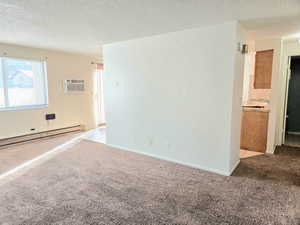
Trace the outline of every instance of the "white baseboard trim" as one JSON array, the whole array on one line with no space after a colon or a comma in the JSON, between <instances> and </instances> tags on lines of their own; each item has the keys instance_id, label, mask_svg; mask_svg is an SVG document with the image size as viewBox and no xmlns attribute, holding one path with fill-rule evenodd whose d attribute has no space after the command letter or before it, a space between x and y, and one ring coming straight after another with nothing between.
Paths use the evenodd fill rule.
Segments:
<instances>
[{"instance_id":1,"label":"white baseboard trim","mask_svg":"<svg viewBox=\"0 0 300 225\"><path fill-rule=\"evenodd\" d=\"M265 153L268 154L274 154L276 149L276 145L274 146L273 147L268 149L268 147Z\"/></svg>"},{"instance_id":2,"label":"white baseboard trim","mask_svg":"<svg viewBox=\"0 0 300 225\"><path fill-rule=\"evenodd\" d=\"M240 158L236 163L231 169L229 175L230 176L238 166L240 162Z\"/></svg>"},{"instance_id":3,"label":"white baseboard trim","mask_svg":"<svg viewBox=\"0 0 300 225\"><path fill-rule=\"evenodd\" d=\"M225 172L220 170L207 167L200 166L195 164L188 163L177 160L172 159L170 158L147 153L131 149L130 149L120 146L109 144L105 144L108 146L117 149L121 150L135 153L148 156L162 160L163 160L179 164L193 168L215 173L226 176L230 176L232 172Z\"/></svg>"}]
</instances>

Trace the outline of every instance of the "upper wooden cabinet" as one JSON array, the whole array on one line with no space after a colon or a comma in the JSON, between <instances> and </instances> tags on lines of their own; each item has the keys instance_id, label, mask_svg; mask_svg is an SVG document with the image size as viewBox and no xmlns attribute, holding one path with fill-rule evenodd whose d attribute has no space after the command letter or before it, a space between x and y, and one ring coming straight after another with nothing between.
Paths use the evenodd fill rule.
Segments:
<instances>
[{"instance_id":1,"label":"upper wooden cabinet","mask_svg":"<svg viewBox=\"0 0 300 225\"><path fill-rule=\"evenodd\" d=\"M255 65L254 84L254 88L257 89L271 89L272 72L273 60L273 56L274 50L266 50L264 51L258 51L256 52L255 61Z\"/></svg>"}]
</instances>

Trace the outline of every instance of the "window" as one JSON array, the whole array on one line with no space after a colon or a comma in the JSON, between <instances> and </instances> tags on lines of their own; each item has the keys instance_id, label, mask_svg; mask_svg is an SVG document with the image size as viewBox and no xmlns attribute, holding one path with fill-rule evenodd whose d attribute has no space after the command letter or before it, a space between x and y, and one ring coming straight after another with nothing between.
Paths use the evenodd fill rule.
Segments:
<instances>
[{"instance_id":1,"label":"window","mask_svg":"<svg viewBox=\"0 0 300 225\"><path fill-rule=\"evenodd\" d=\"M42 61L38 61L19 59L3 57L0 57L0 109L29 108L47 106L48 102L47 81L45 67L46 69L46 63Z\"/></svg>"}]
</instances>

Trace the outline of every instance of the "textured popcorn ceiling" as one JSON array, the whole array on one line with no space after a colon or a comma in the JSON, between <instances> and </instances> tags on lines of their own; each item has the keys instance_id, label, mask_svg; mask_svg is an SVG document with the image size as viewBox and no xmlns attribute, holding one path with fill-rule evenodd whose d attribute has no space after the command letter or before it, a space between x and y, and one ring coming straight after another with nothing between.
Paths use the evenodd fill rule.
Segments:
<instances>
[{"instance_id":1,"label":"textured popcorn ceiling","mask_svg":"<svg viewBox=\"0 0 300 225\"><path fill-rule=\"evenodd\" d=\"M299 20L300 10L300 0L294 0L171 0L0 0L0 42L71 51L94 55L100 53L103 44L174 31L211 24L221 23L225 21L238 19L244 21L247 28L251 29L254 35L261 33L268 35L285 35L300 32ZM278 26L290 26L285 29L279 29Z\"/></svg>"}]
</instances>

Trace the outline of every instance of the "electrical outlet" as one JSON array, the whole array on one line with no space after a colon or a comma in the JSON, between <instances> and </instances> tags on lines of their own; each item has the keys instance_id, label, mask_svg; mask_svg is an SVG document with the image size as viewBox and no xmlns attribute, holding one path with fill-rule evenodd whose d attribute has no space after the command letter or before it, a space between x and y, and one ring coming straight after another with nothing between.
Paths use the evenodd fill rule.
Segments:
<instances>
[{"instance_id":1,"label":"electrical outlet","mask_svg":"<svg viewBox=\"0 0 300 225\"><path fill-rule=\"evenodd\" d=\"M56 118L56 114L52 113L53 114L46 114L45 119L48 120L55 120Z\"/></svg>"}]
</instances>

